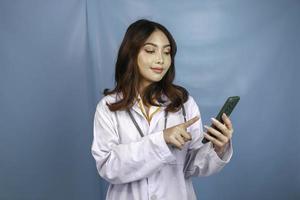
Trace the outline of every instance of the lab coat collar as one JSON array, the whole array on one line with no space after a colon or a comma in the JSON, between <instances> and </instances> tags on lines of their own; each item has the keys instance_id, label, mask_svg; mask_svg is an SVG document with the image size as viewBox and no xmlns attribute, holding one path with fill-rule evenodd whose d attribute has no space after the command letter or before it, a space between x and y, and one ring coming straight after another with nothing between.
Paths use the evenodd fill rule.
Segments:
<instances>
[{"instance_id":1,"label":"lab coat collar","mask_svg":"<svg viewBox=\"0 0 300 200\"><path fill-rule=\"evenodd\" d=\"M163 103L157 103L159 104L161 108L159 112L163 112L167 106L170 102L169 98L164 94L162 94L162 99L167 102ZM131 109L133 110L142 116L143 116L143 114L138 105L138 99L135 99L134 103ZM116 100L118 101L123 98L123 95L120 93L119 92L116 96ZM140 97L140 94L138 94L138 97Z\"/></svg>"},{"instance_id":2,"label":"lab coat collar","mask_svg":"<svg viewBox=\"0 0 300 200\"><path fill-rule=\"evenodd\" d=\"M163 103L155 102L160 105L158 107L162 108L160 109L161 111L165 109L167 106L169 102L169 100L166 95L163 94L162 97L163 100L167 102ZM141 97L139 93L137 99L136 98L134 104L132 108L133 109L136 111L136 110L140 110L138 103L139 103L139 99L141 99Z\"/></svg>"}]
</instances>

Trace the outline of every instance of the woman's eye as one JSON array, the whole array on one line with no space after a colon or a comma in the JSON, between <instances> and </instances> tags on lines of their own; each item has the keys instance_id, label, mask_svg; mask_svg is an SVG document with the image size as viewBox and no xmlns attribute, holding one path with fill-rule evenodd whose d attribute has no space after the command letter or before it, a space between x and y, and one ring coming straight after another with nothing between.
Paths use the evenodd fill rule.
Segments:
<instances>
[{"instance_id":1,"label":"woman's eye","mask_svg":"<svg viewBox=\"0 0 300 200\"><path fill-rule=\"evenodd\" d=\"M152 54L156 51L152 50L145 49L146 52Z\"/></svg>"},{"instance_id":2,"label":"woman's eye","mask_svg":"<svg viewBox=\"0 0 300 200\"><path fill-rule=\"evenodd\" d=\"M170 54L169 50L168 52L163 52L167 55L171 55Z\"/></svg>"}]
</instances>

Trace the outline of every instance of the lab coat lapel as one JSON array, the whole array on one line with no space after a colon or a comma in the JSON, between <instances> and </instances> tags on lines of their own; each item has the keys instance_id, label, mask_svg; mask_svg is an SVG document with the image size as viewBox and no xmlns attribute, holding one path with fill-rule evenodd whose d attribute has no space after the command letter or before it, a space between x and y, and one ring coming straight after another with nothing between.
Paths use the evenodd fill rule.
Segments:
<instances>
[{"instance_id":1,"label":"lab coat lapel","mask_svg":"<svg viewBox=\"0 0 300 200\"><path fill-rule=\"evenodd\" d=\"M156 126L159 120L163 118L164 118L164 112L165 114L164 110L165 112L165 106L161 106L161 109L155 114L154 115L150 123L149 132L149 133L153 132L153 130ZM163 130L163 127L161 127L161 130Z\"/></svg>"},{"instance_id":2,"label":"lab coat lapel","mask_svg":"<svg viewBox=\"0 0 300 200\"><path fill-rule=\"evenodd\" d=\"M164 121L165 109L166 109L168 104L170 103L168 97L163 94L162 97L163 100L166 101L164 104L160 104L160 108L161 108L158 113L155 114L152 119L150 123L149 132L149 133L153 132L153 130L156 126L159 120L163 118ZM161 127L161 130L165 129L163 128L165 127Z\"/></svg>"},{"instance_id":3,"label":"lab coat lapel","mask_svg":"<svg viewBox=\"0 0 300 200\"><path fill-rule=\"evenodd\" d=\"M133 106L132 105L132 110L133 110L139 114L140 116L141 114L141 117L145 118L141 110L138 105L138 103L136 100Z\"/></svg>"},{"instance_id":4,"label":"lab coat lapel","mask_svg":"<svg viewBox=\"0 0 300 200\"><path fill-rule=\"evenodd\" d=\"M166 101L164 104L160 104L161 109L155 114L154 115L150 123L149 132L150 133L151 133L160 119L165 117L164 116L165 110L168 104L170 103L168 97L166 95L162 95L162 99ZM135 101L131 109L132 110L137 113L143 118L147 121L138 105L138 101ZM122 96L118 96L117 98L122 98ZM165 127L162 127L162 131L163 129Z\"/></svg>"},{"instance_id":5,"label":"lab coat lapel","mask_svg":"<svg viewBox=\"0 0 300 200\"><path fill-rule=\"evenodd\" d=\"M138 106L138 102L136 101L135 101L131 109L129 109L134 111L143 117L144 117L142 113L142 112ZM123 97L122 93L118 93L116 96L116 101L120 101Z\"/></svg>"}]
</instances>

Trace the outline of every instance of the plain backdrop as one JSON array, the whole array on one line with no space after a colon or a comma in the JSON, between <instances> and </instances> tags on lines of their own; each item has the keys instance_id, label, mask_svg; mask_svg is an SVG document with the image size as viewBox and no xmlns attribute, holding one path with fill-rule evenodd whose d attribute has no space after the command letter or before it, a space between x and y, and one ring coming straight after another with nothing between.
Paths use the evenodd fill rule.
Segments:
<instances>
[{"instance_id":1,"label":"plain backdrop","mask_svg":"<svg viewBox=\"0 0 300 200\"><path fill-rule=\"evenodd\" d=\"M215 116L228 96L239 95L241 100L231 117L235 130L233 138L234 154L231 161L220 173L207 177L193 178L194 186L199 199L212 200L227 200L232 199L255 200L300 200L300 154L299 95L300 33L300 2L295 0L256 0L248 1L234 0L220 1L196 0L183 2L178 0L171 1L121 0L108 1L102 0L58 0L34 1L0 0L0 199L7 200L81 200L85 199L94 200L105 199L107 184L98 174L90 150L92 139L93 120L96 104L102 97L102 89L114 87L114 66L118 49L127 27L137 19L144 18L159 22L166 26L174 36L178 46L178 52L176 58L176 83L187 88L200 107L203 124L209 124L211 117Z\"/></svg>"}]
</instances>

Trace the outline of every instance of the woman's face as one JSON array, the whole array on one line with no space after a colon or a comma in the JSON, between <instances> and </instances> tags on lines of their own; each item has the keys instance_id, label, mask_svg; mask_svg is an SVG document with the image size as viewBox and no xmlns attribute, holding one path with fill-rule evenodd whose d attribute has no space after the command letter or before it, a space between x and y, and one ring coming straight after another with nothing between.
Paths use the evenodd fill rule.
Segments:
<instances>
[{"instance_id":1,"label":"woman's face","mask_svg":"<svg viewBox=\"0 0 300 200\"><path fill-rule=\"evenodd\" d=\"M171 64L171 48L169 40L163 32L159 30L155 30L149 37L145 42L138 54L137 61L138 66L141 77L141 84L145 87L153 82L157 82L161 80L166 73L169 68Z\"/></svg>"}]
</instances>

